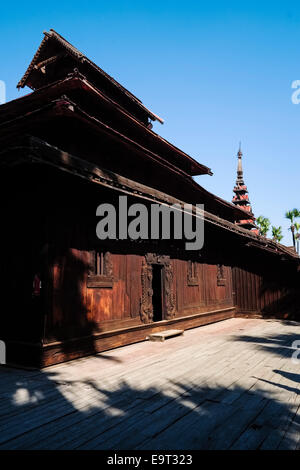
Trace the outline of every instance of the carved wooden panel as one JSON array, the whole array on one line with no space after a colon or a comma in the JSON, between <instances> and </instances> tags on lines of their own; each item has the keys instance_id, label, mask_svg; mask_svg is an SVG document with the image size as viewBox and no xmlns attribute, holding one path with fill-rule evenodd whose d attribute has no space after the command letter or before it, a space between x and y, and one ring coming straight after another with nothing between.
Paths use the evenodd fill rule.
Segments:
<instances>
[{"instance_id":1,"label":"carved wooden panel","mask_svg":"<svg viewBox=\"0 0 300 470\"><path fill-rule=\"evenodd\" d=\"M146 260L143 260L142 267L142 294L140 310L140 314L142 322L149 323L153 321L153 312L152 297L153 293L152 286L152 265L148 264Z\"/></svg>"},{"instance_id":2,"label":"carved wooden panel","mask_svg":"<svg viewBox=\"0 0 300 470\"><path fill-rule=\"evenodd\" d=\"M198 274L197 263L192 261L189 261L188 264L187 283L188 286L198 286L199 284L199 279Z\"/></svg>"},{"instance_id":3,"label":"carved wooden panel","mask_svg":"<svg viewBox=\"0 0 300 470\"><path fill-rule=\"evenodd\" d=\"M220 286L225 286L226 282L224 266L221 264L217 264L217 285Z\"/></svg>"},{"instance_id":4,"label":"carved wooden panel","mask_svg":"<svg viewBox=\"0 0 300 470\"><path fill-rule=\"evenodd\" d=\"M173 287L173 280L174 276L173 267L170 261L169 262L164 264L164 287L165 309L165 315L166 319L170 319L174 317L176 313L175 304L175 297Z\"/></svg>"},{"instance_id":5,"label":"carved wooden panel","mask_svg":"<svg viewBox=\"0 0 300 470\"><path fill-rule=\"evenodd\" d=\"M158 255L151 253L147 253L143 261L142 268L142 296L140 306L140 312L141 320L145 323L149 323L153 321L153 307L152 298L153 294L152 285L152 264L158 264L163 266L163 292L164 314L164 319L170 319L174 317L176 313L175 302L175 298L173 286L173 280L174 276L173 267L169 256L162 255Z\"/></svg>"}]
</instances>

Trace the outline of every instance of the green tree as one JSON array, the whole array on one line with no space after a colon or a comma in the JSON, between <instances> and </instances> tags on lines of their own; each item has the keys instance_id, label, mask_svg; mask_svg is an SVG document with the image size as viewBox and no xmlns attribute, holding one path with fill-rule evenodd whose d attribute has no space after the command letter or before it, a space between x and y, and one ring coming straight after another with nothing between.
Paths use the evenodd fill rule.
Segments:
<instances>
[{"instance_id":1,"label":"green tree","mask_svg":"<svg viewBox=\"0 0 300 470\"><path fill-rule=\"evenodd\" d=\"M256 220L256 222L259 228L259 231L260 235L267 237L266 236L270 227L271 223L269 219L261 215Z\"/></svg>"},{"instance_id":2,"label":"green tree","mask_svg":"<svg viewBox=\"0 0 300 470\"><path fill-rule=\"evenodd\" d=\"M294 235L295 235L296 246L296 250L299 255L299 248L300 232L300 224L299 222L295 222L294 225L296 232Z\"/></svg>"},{"instance_id":3,"label":"green tree","mask_svg":"<svg viewBox=\"0 0 300 470\"><path fill-rule=\"evenodd\" d=\"M272 226L272 234L273 240L279 243L282 239L283 238L282 231L282 227L280 226L278 227Z\"/></svg>"},{"instance_id":4,"label":"green tree","mask_svg":"<svg viewBox=\"0 0 300 470\"><path fill-rule=\"evenodd\" d=\"M291 224L290 228L292 235L293 244L294 248L296 248L295 237L295 218L296 218L300 217L300 212L298 209L294 208L294 209L285 213L285 217L290 220Z\"/></svg>"}]
</instances>

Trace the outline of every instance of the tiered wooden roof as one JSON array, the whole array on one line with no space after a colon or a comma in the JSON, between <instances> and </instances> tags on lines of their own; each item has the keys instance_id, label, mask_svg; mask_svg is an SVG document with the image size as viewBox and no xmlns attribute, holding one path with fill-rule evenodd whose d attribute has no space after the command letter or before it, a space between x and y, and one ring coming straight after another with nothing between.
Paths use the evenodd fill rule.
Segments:
<instances>
[{"instance_id":1,"label":"tiered wooden roof","mask_svg":"<svg viewBox=\"0 0 300 470\"><path fill-rule=\"evenodd\" d=\"M106 95L110 97L114 97L117 101L143 122L147 125L149 119L163 123L163 119L156 115L146 108L140 100L87 57L53 29L48 32L44 32L44 37L40 45L24 75L17 85L18 89L27 86L34 90L59 79L65 78L66 74L75 67L100 89L105 90Z\"/></svg>"},{"instance_id":2,"label":"tiered wooden roof","mask_svg":"<svg viewBox=\"0 0 300 470\"><path fill-rule=\"evenodd\" d=\"M253 220L253 215L207 191L193 180L194 175L212 174L210 170L151 130L150 120L163 121L144 106L142 102L54 31L50 30L45 36L18 87L28 86L35 91L23 97L0 106L0 161L2 165L16 165L21 162L36 163L52 166L94 183L150 200L171 204L179 201L194 204L205 204L205 221L228 231L233 232L248 245L292 258L296 256L285 248L236 225L234 221L245 218Z\"/></svg>"}]
</instances>

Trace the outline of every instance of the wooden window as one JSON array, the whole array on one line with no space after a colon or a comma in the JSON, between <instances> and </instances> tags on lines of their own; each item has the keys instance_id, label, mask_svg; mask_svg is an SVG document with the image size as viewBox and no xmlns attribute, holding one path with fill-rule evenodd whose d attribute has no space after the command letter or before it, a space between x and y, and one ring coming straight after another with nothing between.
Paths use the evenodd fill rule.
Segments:
<instances>
[{"instance_id":1,"label":"wooden window","mask_svg":"<svg viewBox=\"0 0 300 470\"><path fill-rule=\"evenodd\" d=\"M90 265L87 283L87 287L92 288L109 288L113 287L113 271L112 267L111 254L102 250L94 250L90 252Z\"/></svg>"},{"instance_id":2,"label":"wooden window","mask_svg":"<svg viewBox=\"0 0 300 470\"><path fill-rule=\"evenodd\" d=\"M93 265L94 263L93 270L95 275L103 275L105 274L104 269L104 255L103 251L99 252L100 251L95 251L93 254Z\"/></svg>"},{"instance_id":3,"label":"wooden window","mask_svg":"<svg viewBox=\"0 0 300 470\"><path fill-rule=\"evenodd\" d=\"M188 264L188 271L187 282L188 286L195 286L199 285L198 269L197 262L191 261L189 261Z\"/></svg>"},{"instance_id":4,"label":"wooden window","mask_svg":"<svg viewBox=\"0 0 300 470\"><path fill-rule=\"evenodd\" d=\"M220 264L217 264L217 286L225 286L226 282L225 273L224 265Z\"/></svg>"}]
</instances>

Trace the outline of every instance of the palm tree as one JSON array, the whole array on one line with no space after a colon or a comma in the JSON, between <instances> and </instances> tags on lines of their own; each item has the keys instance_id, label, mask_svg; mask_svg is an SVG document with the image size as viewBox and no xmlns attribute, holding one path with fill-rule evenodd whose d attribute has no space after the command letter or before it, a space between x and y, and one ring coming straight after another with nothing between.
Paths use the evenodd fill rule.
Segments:
<instances>
[{"instance_id":1,"label":"palm tree","mask_svg":"<svg viewBox=\"0 0 300 470\"><path fill-rule=\"evenodd\" d=\"M272 226L272 234L273 240L279 243L282 239L283 238L282 231L282 227L280 226L278 227ZM299 226L300 228L300 223Z\"/></svg>"},{"instance_id":2,"label":"palm tree","mask_svg":"<svg viewBox=\"0 0 300 470\"><path fill-rule=\"evenodd\" d=\"M294 221L296 217L297 218L300 217L300 212L298 209L294 208L294 209L285 213L285 217L290 220L291 224L290 229L292 233L293 245L295 249L295 225Z\"/></svg>"},{"instance_id":3,"label":"palm tree","mask_svg":"<svg viewBox=\"0 0 300 470\"><path fill-rule=\"evenodd\" d=\"M299 222L295 222L294 225L296 232L294 235L295 236L296 244L296 250L299 255L299 247L300 231L300 224Z\"/></svg>"},{"instance_id":4,"label":"palm tree","mask_svg":"<svg viewBox=\"0 0 300 470\"><path fill-rule=\"evenodd\" d=\"M256 220L256 222L259 227L259 234L266 237L268 231L271 223L269 219L261 215Z\"/></svg>"}]
</instances>

